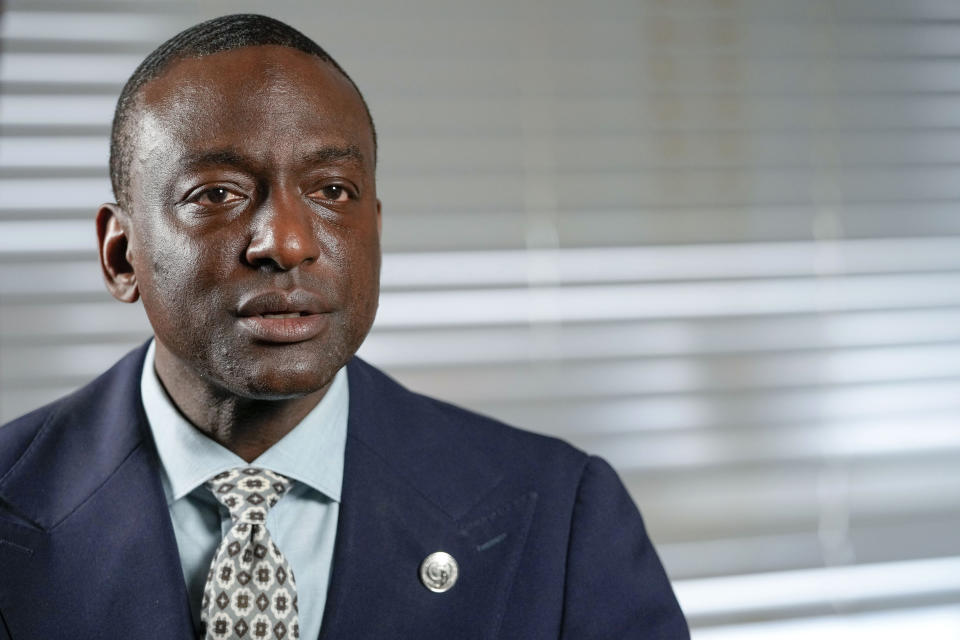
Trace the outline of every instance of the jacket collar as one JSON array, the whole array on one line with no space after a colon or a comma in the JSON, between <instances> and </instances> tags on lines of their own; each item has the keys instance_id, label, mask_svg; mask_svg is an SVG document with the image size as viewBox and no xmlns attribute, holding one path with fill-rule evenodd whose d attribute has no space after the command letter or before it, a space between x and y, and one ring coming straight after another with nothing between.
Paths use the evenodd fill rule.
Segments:
<instances>
[{"instance_id":1,"label":"jacket collar","mask_svg":"<svg viewBox=\"0 0 960 640\"><path fill-rule=\"evenodd\" d=\"M453 520L461 518L502 478L495 461L472 444L466 434L459 440L450 437L461 425L451 424L448 412L442 411L443 403L408 391L383 373L357 357L348 364L349 395L348 440L346 459L347 470L354 466L353 473L363 468L357 455L363 447L408 484L408 488L427 500Z\"/></svg>"}]
</instances>

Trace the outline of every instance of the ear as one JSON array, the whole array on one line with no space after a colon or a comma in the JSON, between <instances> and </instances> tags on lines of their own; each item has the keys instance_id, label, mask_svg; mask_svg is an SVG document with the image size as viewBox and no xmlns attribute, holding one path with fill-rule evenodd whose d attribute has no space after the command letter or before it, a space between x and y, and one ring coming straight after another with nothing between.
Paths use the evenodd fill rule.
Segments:
<instances>
[{"instance_id":1,"label":"ear","mask_svg":"<svg viewBox=\"0 0 960 640\"><path fill-rule=\"evenodd\" d=\"M382 224L381 207L381 203L380 199L376 199L376 208L378 237L382 235Z\"/></svg>"},{"instance_id":2,"label":"ear","mask_svg":"<svg viewBox=\"0 0 960 640\"><path fill-rule=\"evenodd\" d=\"M132 303L139 299L139 291L132 261L129 241L130 227L129 218L120 206L114 203L105 203L98 209L96 220L100 262L107 288L113 297L123 302Z\"/></svg>"}]
</instances>

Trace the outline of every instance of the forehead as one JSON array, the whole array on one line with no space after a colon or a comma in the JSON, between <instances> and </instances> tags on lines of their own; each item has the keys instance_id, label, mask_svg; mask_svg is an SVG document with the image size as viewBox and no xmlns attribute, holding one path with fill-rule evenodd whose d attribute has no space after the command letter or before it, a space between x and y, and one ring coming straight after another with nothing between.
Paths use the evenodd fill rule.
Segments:
<instances>
[{"instance_id":1,"label":"forehead","mask_svg":"<svg viewBox=\"0 0 960 640\"><path fill-rule=\"evenodd\" d=\"M241 48L196 58L177 60L158 77L147 83L140 92L138 136L149 147L165 146L157 139L165 139L187 148L243 144L252 152L287 149L320 137L324 143L359 147L365 157L373 159L373 140L367 114L359 94L350 82L330 64L312 55L287 47L268 45Z\"/></svg>"}]
</instances>

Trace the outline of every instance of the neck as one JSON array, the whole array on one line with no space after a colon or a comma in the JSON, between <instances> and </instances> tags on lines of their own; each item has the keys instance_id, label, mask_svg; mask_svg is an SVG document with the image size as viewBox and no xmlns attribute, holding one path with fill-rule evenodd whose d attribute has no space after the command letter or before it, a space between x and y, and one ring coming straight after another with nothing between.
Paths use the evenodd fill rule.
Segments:
<instances>
[{"instance_id":1,"label":"neck","mask_svg":"<svg viewBox=\"0 0 960 640\"><path fill-rule=\"evenodd\" d=\"M323 398L332 381L319 390L302 396L278 399L264 399L244 397L212 384L209 380L185 371L183 366L168 354L162 354L158 344L155 368L162 385L181 413L200 431L249 463L257 458L291 431Z\"/></svg>"}]
</instances>

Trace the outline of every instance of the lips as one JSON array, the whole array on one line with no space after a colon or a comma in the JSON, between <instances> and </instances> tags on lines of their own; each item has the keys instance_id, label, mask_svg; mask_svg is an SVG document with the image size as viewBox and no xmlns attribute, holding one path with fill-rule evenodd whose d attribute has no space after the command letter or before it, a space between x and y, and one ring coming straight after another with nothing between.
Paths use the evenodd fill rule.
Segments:
<instances>
[{"instance_id":1,"label":"lips","mask_svg":"<svg viewBox=\"0 0 960 640\"><path fill-rule=\"evenodd\" d=\"M285 344L301 342L314 338L322 332L327 321L330 310L320 297L307 291L298 289L291 291L268 291L246 297L239 306L237 312L240 328L257 340L270 343Z\"/></svg>"}]
</instances>

